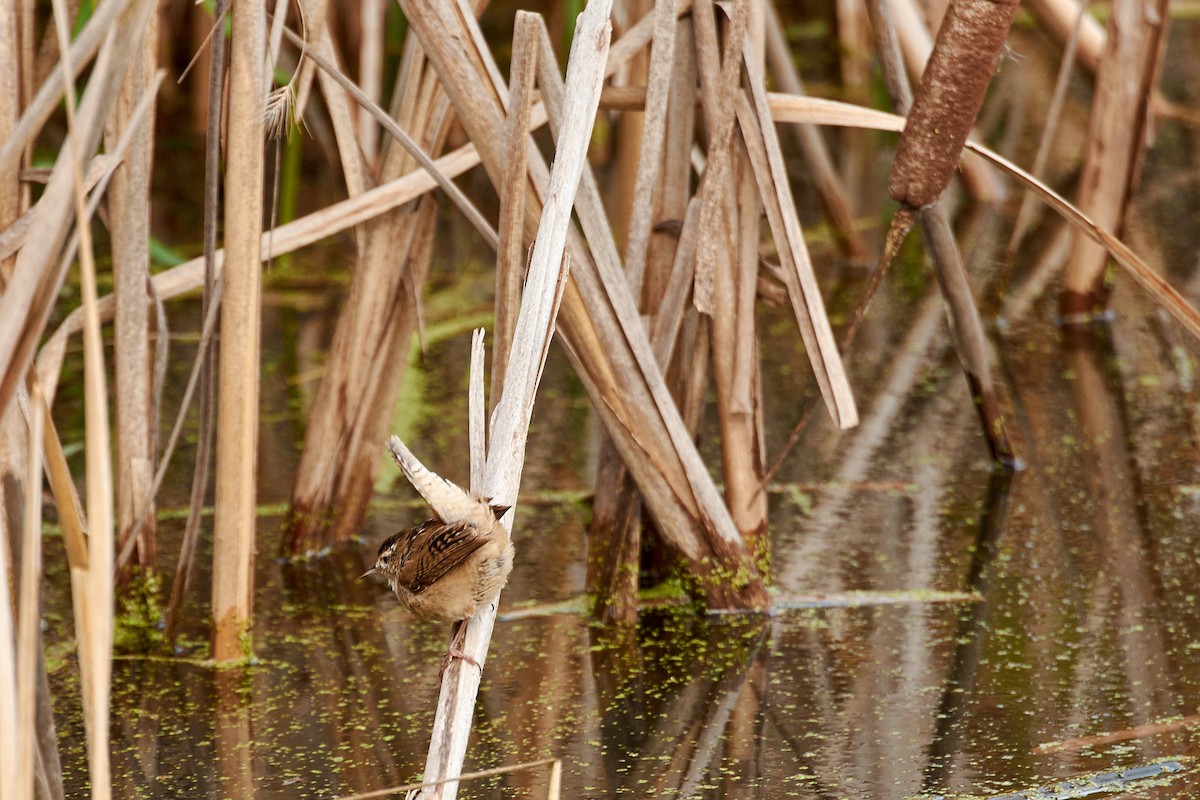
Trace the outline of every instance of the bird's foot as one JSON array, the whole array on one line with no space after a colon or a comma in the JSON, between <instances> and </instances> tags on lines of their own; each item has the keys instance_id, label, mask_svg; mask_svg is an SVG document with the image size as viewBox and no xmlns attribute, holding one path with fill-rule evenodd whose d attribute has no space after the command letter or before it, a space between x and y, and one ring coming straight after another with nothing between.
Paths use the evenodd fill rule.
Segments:
<instances>
[{"instance_id":1,"label":"bird's foot","mask_svg":"<svg viewBox=\"0 0 1200 800\"><path fill-rule=\"evenodd\" d=\"M439 674L440 679L453 661L456 658L473 665L482 671L482 665L473 657L464 651L455 647L450 647L444 656Z\"/></svg>"}]
</instances>

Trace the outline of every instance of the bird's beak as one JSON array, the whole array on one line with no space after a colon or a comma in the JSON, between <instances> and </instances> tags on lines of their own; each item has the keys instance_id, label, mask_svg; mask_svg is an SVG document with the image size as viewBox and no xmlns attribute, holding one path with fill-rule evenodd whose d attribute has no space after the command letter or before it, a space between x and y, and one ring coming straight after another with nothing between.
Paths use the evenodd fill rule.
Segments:
<instances>
[{"instance_id":1,"label":"bird's beak","mask_svg":"<svg viewBox=\"0 0 1200 800\"><path fill-rule=\"evenodd\" d=\"M372 567L372 568L363 573L360 577L360 580L369 576L379 571L376 567Z\"/></svg>"}]
</instances>

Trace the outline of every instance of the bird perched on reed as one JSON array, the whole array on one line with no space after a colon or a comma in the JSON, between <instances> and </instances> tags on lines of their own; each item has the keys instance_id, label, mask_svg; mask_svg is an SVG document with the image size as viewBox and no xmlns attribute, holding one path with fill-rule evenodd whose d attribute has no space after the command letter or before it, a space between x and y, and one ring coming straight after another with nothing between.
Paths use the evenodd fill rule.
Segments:
<instances>
[{"instance_id":1,"label":"bird perched on reed","mask_svg":"<svg viewBox=\"0 0 1200 800\"><path fill-rule=\"evenodd\" d=\"M512 567L514 551L509 532L499 521L507 507L481 505L480 519L445 522L435 518L390 536L380 546L376 564L363 575L382 573L401 604L420 619L460 623L473 615L477 606L494 601L506 582ZM446 659L457 657L479 666L477 662L461 650L465 626L458 624Z\"/></svg>"},{"instance_id":2,"label":"bird perched on reed","mask_svg":"<svg viewBox=\"0 0 1200 800\"><path fill-rule=\"evenodd\" d=\"M434 510L435 517L415 527L402 530L386 539L380 546L375 564L362 577L377 573L384 575L400 603L420 619L454 622L456 628L442 667L443 672L455 657L480 667L479 663L462 649L466 628L464 621L473 615L478 607L496 600L512 569L514 553L510 532L499 520L510 507L490 503L466 492L453 483L427 470L395 436L388 444L405 474Z\"/></svg>"}]
</instances>

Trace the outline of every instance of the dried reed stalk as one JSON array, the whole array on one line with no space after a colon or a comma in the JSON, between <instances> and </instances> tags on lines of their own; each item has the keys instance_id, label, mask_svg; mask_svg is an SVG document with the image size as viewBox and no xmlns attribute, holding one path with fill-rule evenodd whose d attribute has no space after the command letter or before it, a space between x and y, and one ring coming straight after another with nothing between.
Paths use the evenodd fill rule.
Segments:
<instances>
[{"instance_id":1,"label":"dried reed stalk","mask_svg":"<svg viewBox=\"0 0 1200 800\"><path fill-rule=\"evenodd\" d=\"M1077 41L1079 63L1094 76L1099 70L1107 44L1107 34L1103 26L1091 15L1086 12L1086 0L1030 0L1027 7L1039 20L1045 28L1061 42Z\"/></svg>"},{"instance_id":2,"label":"dried reed stalk","mask_svg":"<svg viewBox=\"0 0 1200 800\"><path fill-rule=\"evenodd\" d=\"M201 523L202 509L207 495L215 441L215 417L217 405L217 390L214 340L201 338L196 359L202 364L197 442L187 519L165 614L164 627L167 638L172 641L178 613L190 584ZM227 47L226 36L214 38L210 53L207 89L203 245L203 290L200 314L206 321L219 305L216 277L216 258L220 209L221 176L220 167ZM213 9L214 19L223 20L228 10L228 0L216 0Z\"/></svg>"},{"instance_id":3,"label":"dried reed stalk","mask_svg":"<svg viewBox=\"0 0 1200 800\"><path fill-rule=\"evenodd\" d=\"M566 251L574 197L586 162L586 154L599 97L611 30L608 20L611 2L594 0L578 19L566 79L569 97L531 259L503 392L494 414L481 495L505 505L516 505L532 408L567 281L568 255ZM445 672L424 773L426 782L455 778L462 770L480 678L480 671L458 659ZM495 606L490 604L466 622L464 650L483 665L495 617ZM454 799L457 791L457 780L435 787L428 797ZM511 527L514 514L511 509L502 521Z\"/></svg>"},{"instance_id":4,"label":"dried reed stalk","mask_svg":"<svg viewBox=\"0 0 1200 800\"><path fill-rule=\"evenodd\" d=\"M1119 0L1113 4L1106 49L1096 78L1096 95L1091 114L1079 190L1079 205L1099 226L1120 233L1127 204L1136 183L1150 127L1150 103L1161 68L1169 14L1166 0L1157 0L1150 6L1135 0ZM1060 304L1064 319L1087 319L1105 304L1103 277L1108 258L1103 248L1085 238L1077 236L1074 250L1064 272Z\"/></svg>"},{"instance_id":5,"label":"dried reed stalk","mask_svg":"<svg viewBox=\"0 0 1200 800\"><path fill-rule=\"evenodd\" d=\"M385 0L364 0L360 6L360 23L359 75L364 95L376 104L380 100L382 90L384 38L386 33L384 24ZM359 145L367 162L372 164L376 159L379 142L379 129L369 107L360 106L358 118Z\"/></svg>"},{"instance_id":6,"label":"dried reed stalk","mask_svg":"<svg viewBox=\"0 0 1200 800\"><path fill-rule=\"evenodd\" d=\"M487 410L484 398L485 352L484 341L485 333L483 328L473 330L469 376L468 425L470 476L470 490L477 496L482 496L486 467L487 445Z\"/></svg>"},{"instance_id":7,"label":"dried reed stalk","mask_svg":"<svg viewBox=\"0 0 1200 800\"><path fill-rule=\"evenodd\" d=\"M727 349L730 370L724 391L717 373L717 361L726 357L719 352L723 348L717 336L712 337L712 354L718 393L718 412L722 420L722 449L727 501L735 523L764 574L768 574L771 563L767 499L757 491L765 476L766 460L765 425L757 326L755 317L762 205L756 180L743 142L739 140L737 152L737 217L740 224L735 248L731 253L732 279L731 284L733 339ZM717 330L717 320L713 318L713 331Z\"/></svg>"},{"instance_id":8,"label":"dried reed stalk","mask_svg":"<svg viewBox=\"0 0 1200 800\"><path fill-rule=\"evenodd\" d=\"M44 427L44 404L39 386L35 382L30 389L30 403L28 441L26 460L23 543L21 548L20 593L17 645L17 683L19 748L15 773L16 777L16 797L20 800L32 800L34 794L36 729L38 697L36 686L41 654L40 617L40 586L42 581L41 522L41 495L42 477L41 449Z\"/></svg>"},{"instance_id":9,"label":"dried reed stalk","mask_svg":"<svg viewBox=\"0 0 1200 800\"><path fill-rule=\"evenodd\" d=\"M1086 4L1080 4L1063 53L1050 102L1047 109L1037 149L1030 172L1040 179L1044 174L1052 146L1055 141L1070 82L1074 69L1085 18L1089 18L1086 12ZM1005 259L1011 262L1015 255L1029 226L1033 222L1034 198L1028 193L1023 191L1020 206L1016 215L1008 244L1005 249Z\"/></svg>"},{"instance_id":10,"label":"dried reed stalk","mask_svg":"<svg viewBox=\"0 0 1200 800\"><path fill-rule=\"evenodd\" d=\"M702 103L708 135L705 168L697 194L700 201L694 272L693 303L699 312L711 315L713 310L715 273L718 261L729 248L727 221L721 217L731 186L729 176L734 125L734 101L741 78L741 59L749 17L750 3L737 3L730 21L725 52L721 55L718 42L714 6L711 0L703 0L694 4L693 16L696 35Z\"/></svg>"},{"instance_id":11,"label":"dried reed stalk","mask_svg":"<svg viewBox=\"0 0 1200 800\"><path fill-rule=\"evenodd\" d=\"M666 128L671 72L674 61L676 22L673 3L668 0L656 3L653 15L654 24L653 43L647 77L646 111L643 123L632 202L627 229L627 241L624 266L635 298L641 297L653 216L654 191L661 165Z\"/></svg>"},{"instance_id":12,"label":"dried reed stalk","mask_svg":"<svg viewBox=\"0 0 1200 800\"><path fill-rule=\"evenodd\" d=\"M948 306L951 329L968 385L970 395L993 460L1009 466L1016 466L1021 462L1009 438L992 372L990 348L966 270L943 204L938 202L922 210L920 216L924 239L933 262L939 286Z\"/></svg>"},{"instance_id":13,"label":"dried reed stalk","mask_svg":"<svg viewBox=\"0 0 1200 800\"><path fill-rule=\"evenodd\" d=\"M816 126L791 126L796 142L809 168L808 178L812 183L840 248L845 255L857 261L866 261L869 257L869 250L865 240L857 227L851 203L842 179L835 167L827 146ZM784 35L784 30L773 2L764 2L766 55L771 71L782 90L790 94L804 95L803 84Z\"/></svg>"},{"instance_id":14,"label":"dried reed stalk","mask_svg":"<svg viewBox=\"0 0 1200 800\"><path fill-rule=\"evenodd\" d=\"M154 82L157 42L157 15L152 15L140 40L127 43L136 53L106 131L106 145L110 150L129 126L136 125L130 150L122 165L114 171L108 194L109 226L111 231L116 297L115 394L116 400L118 545L122 548L138 528L137 563L144 568L155 568L157 558L153 499L148 493L154 468L153 433L159 413L153 402L149 340L149 307L146 301L149 276L150 214L150 186L154 141L154 111L137 123L130 121L135 106Z\"/></svg>"},{"instance_id":15,"label":"dried reed stalk","mask_svg":"<svg viewBox=\"0 0 1200 800\"><path fill-rule=\"evenodd\" d=\"M736 16L729 22L725 56L720 60L712 3L696 3L694 13L702 104L709 130L710 148L701 185L709 192L705 199L721 209L716 224L721 256L710 266L712 285L710 323L713 376L716 387L726 498L732 517L752 557L764 572L769 564L766 496L758 492L764 468L761 403L757 395L759 380L754 307L758 261L761 202L749 156L733 126L741 82L740 62L744 59L762 72L762 16L750 14L759 4L746 4L744 24ZM713 155L713 143L726 125L731 133L724 152ZM728 162L728 176L717 170L722 160ZM740 35L743 48L732 46ZM697 278L701 268L697 258Z\"/></svg>"},{"instance_id":16,"label":"dried reed stalk","mask_svg":"<svg viewBox=\"0 0 1200 800\"><path fill-rule=\"evenodd\" d=\"M585 169L575 203L588 247L576 235L571 237L572 277L563 301L563 330L568 350L610 433L614 436L661 528L700 577L712 606L765 606L766 596L716 490L685 429L656 366L622 271L591 171ZM462 14L406 1L402 4L410 24L422 42L494 182L503 178L503 143L495 133L503 129L505 90L497 78L491 54L481 46L478 28ZM562 102L561 79L548 58L538 59L542 90L554 131ZM533 193L527 206L526 231L536 223L545 189L545 164L531 149L530 160ZM733 587L719 574L748 575L746 583ZM623 384L617 387L614 377L619 375Z\"/></svg>"},{"instance_id":17,"label":"dried reed stalk","mask_svg":"<svg viewBox=\"0 0 1200 800\"><path fill-rule=\"evenodd\" d=\"M40 400L43 407L44 433L43 444L45 455L45 470L63 532L64 545L69 566L73 575L77 572L86 573L89 562L86 529L83 512L71 473L44 394L39 392Z\"/></svg>"},{"instance_id":18,"label":"dried reed stalk","mask_svg":"<svg viewBox=\"0 0 1200 800\"><path fill-rule=\"evenodd\" d=\"M779 141L771 116L763 77L752 61L746 62L750 104L739 103L742 130L772 233L776 241L789 297L818 385L834 423L843 430L858 423L858 414L841 359L827 318L791 191Z\"/></svg>"},{"instance_id":19,"label":"dried reed stalk","mask_svg":"<svg viewBox=\"0 0 1200 800\"><path fill-rule=\"evenodd\" d=\"M14 412L0 422L0 479L4 480L0 492L0 582L0 668L0 770L7 779L0 789L6 799L15 792L20 752L28 735L22 735L20 720L21 701L18 689L19 657L16 634L16 608L12 606L13 594L8 587L17 585L17 571L10 561L13 556L13 547L21 533L10 529L9 518L19 513L17 504L23 500L26 493L16 490L23 483L25 471L20 464L21 455L25 455L19 423L20 415Z\"/></svg>"},{"instance_id":20,"label":"dried reed stalk","mask_svg":"<svg viewBox=\"0 0 1200 800\"><path fill-rule=\"evenodd\" d=\"M5 534L0 539L0 575L5 581L4 591L0 593L0 667L0 767L6 776L13 776L11 787L13 797L17 787L16 778L22 743L30 737L21 733L19 712L21 705L18 693L18 651L15 638L14 613L10 600L11 594L7 584L15 573L9 566L10 555L9 542L17 533L9 531L6 522L0 520L0 533ZM7 780L4 789L5 800L10 796Z\"/></svg>"},{"instance_id":21,"label":"dried reed stalk","mask_svg":"<svg viewBox=\"0 0 1200 800\"><path fill-rule=\"evenodd\" d=\"M515 322L519 311L519 290L524 278L524 229L526 188L528 184L527 140L538 58L538 29L536 17L519 11L515 17L509 88L510 99L505 129L506 175L500 186L499 239L496 268L495 309L493 328L495 340L491 381L491 401L494 408L500 397L512 345Z\"/></svg>"},{"instance_id":22,"label":"dried reed stalk","mask_svg":"<svg viewBox=\"0 0 1200 800\"><path fill-rule=\"evenodd\" d=\"M606 160L610 168L606 176L608 200L611 208L621 210L612 217L614 242L620 250L629 243L629 229L635 218L629 212L637 200L637 186L638 156L644 132L645 114L618 114L609 117L612 130ZM614 3L613 17L614 35L619 37L635 20L655 17L656 3L652 0L622 0ZM609 82L615 86L646 85L651 54L642 49L612 75ZM563 16L569 18L578 13L576 9L568 8ZM666 3L665 15L672 10L673 3Z\"/></svg>"},{"instance_id":23,"label":"dried reed stalk","mask_svg":"<svg viewBox=\"0 0 1200 800\"><path fill-rule=\"evenodd\" d=\"M18 58L18 24L16 4L7 3L0 6L0 141L7 141L13 133L20 114L21 102L19 79L21 73ZM0 162L0 232L0 241L6 238L9 230L22 216L22 211L19 175L20 162L15 159L5 165ZM10 277L13 265L10 253L0 246L0 285L6 285Z\"/></svg>"},{"instance_id":24,"label":"dried reed stalk","mask_svg":"<svg viewBox=\"0 0 1200 800\"><path fill-rule=\"evenodd\" d=\"M213 630L213 658L219 663L241 660L247 655L247 637L252 617L256 522L257 451L261 304L261 241L263 186L265 11L261 4L234 3L231 16L227 154L225 177L225 252L229 267L224 271L219 360L212 608Z\"/></svg>"}]
</instances>

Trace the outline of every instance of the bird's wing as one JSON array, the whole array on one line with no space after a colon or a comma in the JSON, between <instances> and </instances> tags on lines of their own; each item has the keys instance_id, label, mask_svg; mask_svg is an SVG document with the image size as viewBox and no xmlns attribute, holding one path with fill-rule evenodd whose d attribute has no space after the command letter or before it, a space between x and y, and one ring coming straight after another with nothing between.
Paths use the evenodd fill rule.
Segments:
<instances>
[{"instance_id":1,"label":"bird's wing","mask_svg":"<svg viewBox=\"0 0 1200 800\"><path fill-rule=\"evenodd\" d=\"M419 594L461 564L488 541L488 537L469 521L446 523L430 521L415 529L411 534L399 572L398 581L414 594Z\"/></svg>"}]
</instances>

